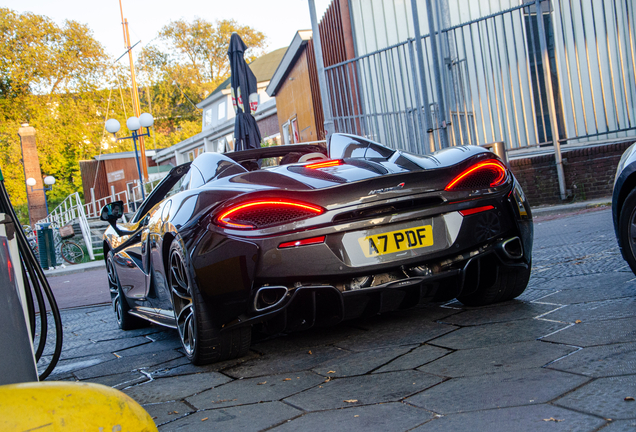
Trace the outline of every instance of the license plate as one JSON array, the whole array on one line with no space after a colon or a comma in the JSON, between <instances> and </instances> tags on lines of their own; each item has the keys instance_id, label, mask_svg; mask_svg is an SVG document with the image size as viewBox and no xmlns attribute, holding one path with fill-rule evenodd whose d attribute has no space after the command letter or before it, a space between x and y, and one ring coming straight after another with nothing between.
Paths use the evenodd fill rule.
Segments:
<instances>
[{"instance_id":1,"label":"license plate","mask_svg":"<svg viewBox=\"0 0 636 432\"><path fill-rule=\"evenodd\" d=\"M434 244L432 224L381 233L365 237L358 239L362 251L367 258L420 248L433 246Z\"/></svg>"}]
</instances>

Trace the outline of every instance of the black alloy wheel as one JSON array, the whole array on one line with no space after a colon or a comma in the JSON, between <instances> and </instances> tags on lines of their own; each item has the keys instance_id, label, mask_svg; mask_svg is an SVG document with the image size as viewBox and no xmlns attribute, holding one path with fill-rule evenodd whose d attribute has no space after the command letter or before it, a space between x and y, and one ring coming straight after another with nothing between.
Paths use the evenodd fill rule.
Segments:
<instances>
[{"instance_id":1,"label":"black alloy wheel","mask_svg":"<svg viewBox=\"0 0 636 432\"><path fill-rule=\"evenodd\" d=\"M109 289L116 318L119 327L123 330L131 330L143 327L147 325L147 322L139 318L128 313L130 308L125 298L119 282L115 267L113 261L114 258L111 250L108 254L106 262Z\"/></svg>"},{"instance_id":2,"label":"black alloy wheel","mask_svg":"<svg viewBox=\"0 0 636 432\"><path fill-rule=\"evenodd\" d=\"M181 246L176 240L171 247L169 259L169 280L176 322L183 347L188 358L193 357L197 342L194 307L192 297L192 288Z\"/></svg>"},{"instance_id":3,"label":"black alloy wheel","mask_svg":"<svg viewBox=\"0 0 636 432\"><path fill-rule=\"evenodd\" d=\"M624 202L620 212L619 225L619 234L621 247L623 256L629 265L632 271L636 274L636 190L633 190L627 197Z\"/></svg>"},{"instance_id":4,"label":"black alloy wheel","mask_svg":"<svg viewBox=\"0 0 636 432\"><path fill-rule=\"evenodd\" d=\"M212 318L210 310L193 280L190 270L188 257L180 239L176 238L170 248L168 259L168 279L173 303L175 319L183 348L188 358L193 364L200 365L241 357L248 352L251 340L251 327L241 327L222 331Z\"/></svg>"}]
</instances>

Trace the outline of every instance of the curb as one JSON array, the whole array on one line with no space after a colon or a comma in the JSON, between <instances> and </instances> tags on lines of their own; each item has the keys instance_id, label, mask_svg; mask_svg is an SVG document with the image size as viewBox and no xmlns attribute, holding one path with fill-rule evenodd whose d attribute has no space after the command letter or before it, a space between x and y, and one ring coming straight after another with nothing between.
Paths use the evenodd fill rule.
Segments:
<instances>
[{"instance_id":1,"label":"curb","mask_svg":"<svg viewBox=\"0 0 636 432\"><path fill-rule=\"evenodd\" d=\"M44 270L45 277L53 277L57 276L73 274L102 269L105 269L105 262L102 260L96 260L86 263L79 264L73 265L69 265L63 268L58 268L54 269Z\"/></svg>"},{"instance_id":2,"label":"curb","mask_svg":"<svg viewBox=\"0 0 636 432\"><path fill-rule=\"evenodd\" d=\"M533 216L545 216L563 214L600 207L606 207L611 208L612 203L610 197L593 200L566 204L536 207L531 209Z\"/></svg>"}]
</instances>

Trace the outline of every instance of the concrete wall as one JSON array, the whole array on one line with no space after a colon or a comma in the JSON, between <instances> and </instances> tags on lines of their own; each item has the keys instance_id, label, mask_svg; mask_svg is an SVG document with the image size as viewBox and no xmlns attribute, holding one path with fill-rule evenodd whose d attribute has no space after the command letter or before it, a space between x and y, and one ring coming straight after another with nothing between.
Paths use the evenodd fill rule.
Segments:
<instances>
[{"instance_id":1,"label":"concrete wall","mask_svg":"<svg viewBox=\"0 0 636 432\"><path fill-rule=\"evenodd\" d=\"M623 152L635 141L628 141L587 147L563 152L564 170L566 182L566 187L572 194L568 201L580 201L611 196L616 169ZM520 183L531 206L562 203L560 196L554 155L552 154L514 160L510 161L510 167Z\"/></svg>"}]
</instances>

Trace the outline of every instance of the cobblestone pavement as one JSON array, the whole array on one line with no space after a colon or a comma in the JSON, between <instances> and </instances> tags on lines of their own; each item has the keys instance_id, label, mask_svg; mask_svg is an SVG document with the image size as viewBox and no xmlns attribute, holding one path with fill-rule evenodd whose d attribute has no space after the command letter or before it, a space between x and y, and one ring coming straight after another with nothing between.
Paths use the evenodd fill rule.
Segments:
<instances>
[{"instance_id":1,"label":"cobblestone pavement","mask_svg":"<svg viewBox=\"0 0 636 432\"><path fill-rule=\"evenodd\" d=\"M192 366L181 352L177 332L155 326L128 332L118 330L111 307L103 306L63 310L65 337L63 357L50 379L92 381L121 389L144 406L162 431L187 430L258 431L331 430L398 431L636 431L636 393L636 282L617 249L609 210L599 210L551 220L535 220L535 246L532 277L527 291L517 300L483 308L468 308L455 301L345 323L331 328L302 332L253 342L251 353L242 359L201 367Z\"/></svg>"}]
</instances>

